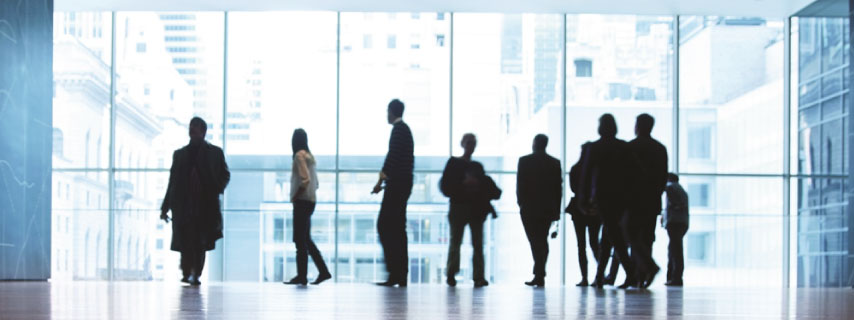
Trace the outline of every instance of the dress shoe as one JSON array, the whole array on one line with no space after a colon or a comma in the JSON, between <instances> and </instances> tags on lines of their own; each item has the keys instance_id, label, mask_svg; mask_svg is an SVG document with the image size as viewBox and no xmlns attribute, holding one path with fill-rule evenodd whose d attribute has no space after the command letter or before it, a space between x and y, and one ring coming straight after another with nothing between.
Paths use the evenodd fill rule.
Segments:
<instances>
[{"instance_id":1,"label":"dress shoe","mask_svg":"<svg viewBox=\"0 0 854 320\"><path fill-rule=\"evenodd\" d=\"M332 278L331 274L327 273L326 273L318 276L311 284L314 285L318 285L325 281L330 279Z\"/></svg>"},{"instance_id":2,"label":"dress shoe","mask_svg":"<svg viewBox=\"0 0 854 320\"><path fill-rule=\"evenodd\" d=\"M583 279L582 281L575 285L578 287L585 287L589 286L587 279Z\"/></svg>"},{"instance_id":3,"label":"dress shoe","mask_svg":"<svg viewBox=\"0 0 854 320\"><path fill-rule=\"evenodd\" d=\"M184 276L180 281L180 282L189 284L190 282L189 278L187 277L189 276Z\"/></svg>"},{"instance_id":4,"label":"dress shoe","mask_svg":"<svg viewBox=\"0 0 854 320\"><path fill-rule=\"evenodd\" d=\"M402 281L388 280L387 281L378 283L375 285L387 287L392 287L397 286L402 288L407 286L406 280Z\"/></svg>"},{"instance_id":5,"label":"dress shoe","mask_svg":"<svg viewBox=\"0 0 854 320\"><path fill-rule=\"evenodd\" d=\"M474 282L474 286L475 288L479 288L484 287L489 285L488 281L482 279L480 280L475 280Z\"/></svg>"},{"instance_id":6,"label":"dress shoe","mask_svg":"<svg viewBox=\"0 0 854 320\"><path fill-rule=\"evenodd\" d=\"M600 289L604 287L604 279L600 277L598 277L591 283L591 287L598 288Z\"/></svg>"},{"instance_id":7,"label":"dress shoe","mask_svg":"<svg viewBox=\"0 0 854 320\"><path fill-rule=\"evenodd\" d=\"M616 281L616 277L613 277L609 276L604 278L603 282L605 285L609 285L613 286L614 285Z\"/></svg>"},{"instance_id":8,"label":"dress shoe","mask_svg":"<svg viewBox=\"0 0 854 320\"><path fill-rule=\"evenodd\" d=\"M660 271L660 268L655 268L652 272L647 275L645 279L643 279L643 283L641 284L640 288L648 288L653 282L656 276Z\"/></svg>"},{"instance_id":9,"label":"dress shoe","mask_svg":"<svg viewBox=\"0 0 854 320\"><path fill-rule=\"evenodd\" d=\"M544 287L544 278L536 277L532 280L524 283L526 284L526 285L534 287Z\"/></svg>"},{"instance_id":10,"label":"dress shoe","mask_svg":"<svg viewBox=\"0 0 854 320\"><path fill-rule=\"evenodd\" d=\"M672 281L668 281L663 285L668 286L680 287L683 286L683 281L679 280L680 281L676 281L670 280Z\"/></svg>"},{"instance_id":11,"label":"dress shoe","mask_svg":"<svg viewBox=\"0 0 854 320\"><path fill-rule=\"evenodd\" d=\"M448 277L446 281L447 285L451 287L455 287L457 285L457 281L456 281L455 277Z\"/></svg>"},{"instance_id":12,"label":"dress shoe","mask_svg":"<svg viewBox=\"0 0 854 320\"><path fill-rule=\"evenodd\" d=\"M626 279L626 280L622 285L618 286L618 289L627 289L631 287L638 287L639 285L638 281L633 279Z\"/></svg>"},{"instance_id":13,"label":"dress shoe","mask_svg":"<svg viewBox=\"0 0 854 320\"><path fill-rule=\"evenodd\" d=\"M295 277L290 280L286 282L284 282L284 284L291 285L307 285L307 278Z\"/></svg>"}]
</instances>

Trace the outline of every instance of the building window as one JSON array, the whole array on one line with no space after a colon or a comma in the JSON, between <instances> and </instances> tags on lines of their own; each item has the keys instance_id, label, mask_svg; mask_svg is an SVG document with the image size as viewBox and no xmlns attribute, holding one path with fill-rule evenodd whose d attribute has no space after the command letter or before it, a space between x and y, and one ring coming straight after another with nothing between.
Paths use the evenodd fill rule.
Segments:
<instances>
[{"instance_id":1,"label":"building window","mask_svg":"<svg viewBox=\"0 0 854 320\"><path fill-rule=\"evenodd\" d=\"M161 250L163 249L164 245L164 240L162 239L157 239L156 242L156 249Z\"/></svg>"},{"instance_id":2,"label":"building window","mask_svg":"<svg viewBox=\"0 0 854 320\"><path fill-rule=\"evenodd\" d=\"M437 13L437 20L441 20L439 21L445 20L445 14L444 12L441 12Z\"/></svg>"},{"instance_id":3,"label":"building window","mask_svg":"<svg viewBox=\"0 0 854 320\"><path fill-rule=\"evenodd\" d=\"M712 149L712 129L711 125L696 125L692 126L689 126L687 130L687 139L688 159L698 159L707 160L711 158Z\"/></svg>"},{"instance_id":4,"label":"building window","mask_svg":"<svg viewBox=\"0 0 854 320\"><path fill-rule=\"evenodd\" d=\"M58 128L53 128L53 155L55 156L62 157L64 149L64 136L62 130ZM61 192L60 195L61 198Z\"/></svg>"},{"instance_id":5,"label":"building window","mask_svg":"<svg viewBox=\"0 0 854 320\"><path fill-rule=\"evenodd\" d=\"M387 48L390 49L395 49L396 47L396 35L388 35L387 40Z\"/></svg>"},{"instance_id":6,"label":"building window","mask_svg":"<svg viewBox=\"0 0 854 320\"><path fill-rule=\"evenodd\" d=\"M147 48L146 45L146 43L142 42L136 44L136 51L139 53L145 53Z\"/></svg>"},{"instance_id":7,"label":"building window","mask_svg":"<svg viewBox=\"0 0 854 320\"><path fill-rule=\"evenodd\" d=\"M687 190L689 197L689 202L692 207L709 207L710 199L709 188L709 184L705 183L700 183L696 184L687 184Z\"/></svg>"},{"instance_id":8,"label":"building window","mask_svg":"<svg viewBox=\"0 0 854 320\"><path fill-rule=\"evenodd\" d=\"M273 237L274 241L279 243L284 242L284 219L280 218L276 218L274 221Z\"/></svg>"},{"instance_id":9,"label":"building window","mask_svg":"<svg viewBox=\"0 0 854 320\"><path fill-rule=\"evenodd\" d=\"M445 35L443 34L438 34L440 35L436 35L436 42L437 46L442 47L444 47L445 41Z\"/></svg>"},{"instance_id":10,"label":"building window","mask_svg":"<svg viewBox=\"0 0 854 320\"><path fill-rule=\"evenodd\" d=\"M411 43L410 48L413 49L420 49L420 35L418 34L412 34L411 37Z\"/></svg>"},{"instance_id":11,"label":"building window","mask_svg":"<svg viewBox=\"0 0 854 320\"><path fill-rule=\"evenodd\" d=\"M691 232L686 235L685 240L685 255L686 260L697 262L709 263L712 244L712 235L708 232Z\"/></svg>"},{"instance_id":12,"label":"building window","mask_svg":"<svg viewBox=\"0 0 854 320\"><path fill-rule=\"evenodd\" d=\"M366 35L363 35L363 47L364 49L368 49L372 48L372 35L368 34L364 34Z\"/></svg>"},{"instance_id":13,"label":"building window","mask_svg":"<svg viewBox=\"0 0 854 320\"><path fill-rule=\"evenodd\" d=\"M592 77L592 61L588 59L576 59L574 62L576 71L575 76L578 77Z\"/></svg>"},{"instance_id":14,"label":"building window","mask_svg":"<svg viewBox=\"0 0 854 320\"><path fill-rule=\"evenodd\" d=\"M414 20L419 20L420 18L420 13L414 12L415 13L411 13L411 18Z\"/></svg>"}]
</instances>

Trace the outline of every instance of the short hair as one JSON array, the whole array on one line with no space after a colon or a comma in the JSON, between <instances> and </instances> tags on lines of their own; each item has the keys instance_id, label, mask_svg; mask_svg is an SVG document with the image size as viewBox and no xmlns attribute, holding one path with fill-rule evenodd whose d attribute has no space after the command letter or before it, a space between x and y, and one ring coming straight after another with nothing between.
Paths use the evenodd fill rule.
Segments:
<instances>
[{"instance_id":1,"label":"short hair","mask_svg":"<svg viewBox=\"0 0 854 320\"><path fill-rule=\"evenodd\" d=\"M670 172L672 173L668 173L668 179L666 179L670 182L679 182L679 176L674 173Z\"/></svg>"},{"instance_id":2,"label":"short hair","mask_svg":"<svg viewBox=\"0 0 854 320\"><path fill-rule=\"evenodd\" d=\"M207 128L207 124L202 118L198 117L193 117L190 122L189 126L192 127L197 127L201 129L202 133L206 133Z\"/></svg>"},{"instance_id":3,"label":"short hair","mask_svg":"<svg viewBox=\"0 0 854 320\"><path fill-rule=\"evenodd\" d=\"M534 138L534 148L538 151L545 151L546 148L548 144L549 139L547 135L543 134L537 134Z\"/></svg>"},{"instance_id":4,"label":"short hair","mask_svg":"<svg viewBox=\"0 0 854 320\"><path fill-rule=\"evenodd\" d=\"M468 138L477 140L476 139L476 135L474 133L468 132L470 133L466 133L462 136L461 140L466 140Z\"/></svg>"},{"instance_id":5,"label":"short hair","mask_svg":"<svg viewBox=\"0 0 854 320\"><path fill-rule=\"evenodd\" d=\"M644 113L637 116L636 123L636 127L639 134L646 134L646 135L650 134L653 128L655 120L652 116L646 113Z\"/></svg>"},{"instance_id":6,"label":"short hair","mask_svg":"<svg viewBox=\"0 0 854 320\"><path fill-rule=\"evenodd\" d=\"M388 104L388 109L391 113L393 115L396 117L402 117L404 112L404 103L398 99L394 99Z\"/></svg>"},{"instance_id":7,"label":"short hair","mask_svg":"<svg viewBox=\"0 0 854 320\"><path fill-rule=\"evenodd\" d=\"M610 113L604 113L599 119L599 124L598 133L603 137L615 137L617 133L617 127L615 119Z\"/></svg>"}]
</instances>

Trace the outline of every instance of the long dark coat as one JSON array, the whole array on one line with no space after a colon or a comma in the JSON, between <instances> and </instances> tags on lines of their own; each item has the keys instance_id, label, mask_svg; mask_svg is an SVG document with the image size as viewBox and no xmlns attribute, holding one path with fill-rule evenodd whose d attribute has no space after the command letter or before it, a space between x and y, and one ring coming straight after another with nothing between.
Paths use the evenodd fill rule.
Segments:
<instances>
[{"instance_id":1,"label":"long dark coat","mask_svg":"<svg viewBox=\"0 0 854 320\"><path fill-rule=\"evenodd\" d=\"M223 237L223 220L220 206L219 195L223 193L230 179L230 173L227 166L222 149L203 141L200 146L188 145L174 152L168 187L164 199L161 210L164 212L171 209L173 222L172 227L173 233L171 245L171 250L175 251L196 250L202 249L206 251L213 250L215 246L215 241ZM197 180L191 177L194 158L196 163ZM198 152L194 157L192 153L194 149ZM195 185L190 181L198 181Z\"/></svg>"}]
</instances>

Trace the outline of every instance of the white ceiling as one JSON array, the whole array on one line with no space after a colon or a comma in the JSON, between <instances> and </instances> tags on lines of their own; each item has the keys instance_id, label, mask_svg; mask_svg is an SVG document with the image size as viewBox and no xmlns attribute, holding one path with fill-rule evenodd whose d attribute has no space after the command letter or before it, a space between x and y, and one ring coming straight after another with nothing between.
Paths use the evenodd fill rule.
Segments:
<instances>
[{"instance_id":1,"label":"white ceiling","mask_svg":"<svg viewBox=\"0 0 854 320\"><path fill-rule=\"evenodd\" d=\"M55 0L55 11L260 11L293 10L364 11L415 12L502 12L525 13L592 13L615 14L667 15L717 15L779 17L788 17L815 0L419 0L212 0Z\"/></svg>"}]
</instances>

